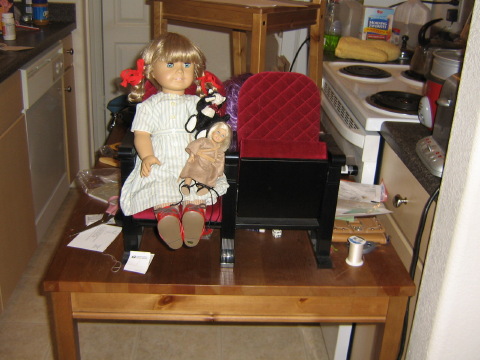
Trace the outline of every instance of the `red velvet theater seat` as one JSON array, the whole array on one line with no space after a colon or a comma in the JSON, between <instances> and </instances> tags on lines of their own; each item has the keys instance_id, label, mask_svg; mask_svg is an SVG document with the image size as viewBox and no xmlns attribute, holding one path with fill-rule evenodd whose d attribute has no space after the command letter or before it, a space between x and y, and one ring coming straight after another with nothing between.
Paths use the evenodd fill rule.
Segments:
<instances>
[{"instance_id":1,"label":"red velvet theater seat","mask_svg":"<svg viewBox=\"0 0 480 360\"><path fill-rule=\"evenodd\" d=\"M222 240L224 244L235 238L234 231L228 230L241 228L292 229L309 231L319 267L331 267L329 256L340 174L340 169L345 160L344 155L332 156L327 150L327 144L320 140L320 95L317 87L309 77L296 73L272 72L264 72L252 76L241 86L238 103L237 137L239 152L239 161L229 166L238 166L231 170L232 176L227 176L231 187L223 200ZM234 217L231 224L225 223ZM239 194L233 199L234 194Z\"/></svg>"}]
</instances>

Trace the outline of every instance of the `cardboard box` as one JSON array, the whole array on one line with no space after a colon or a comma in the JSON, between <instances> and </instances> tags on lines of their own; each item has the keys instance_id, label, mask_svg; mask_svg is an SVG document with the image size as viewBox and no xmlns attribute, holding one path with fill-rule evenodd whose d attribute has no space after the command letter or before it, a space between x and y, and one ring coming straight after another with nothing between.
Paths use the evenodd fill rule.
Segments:
<instances>
[{"instance_id":1,"label":"cardboard box","mask_svg":"<svg viewBox=\"0 0 480 360\"><path fill-rule=\"evenodd\" d=\"M366 6L364 9L362 39L383 40L389 41L392 35L392 31L393 19L395 10L390 8L370 7Z\"/></svg>"}]
</instances>

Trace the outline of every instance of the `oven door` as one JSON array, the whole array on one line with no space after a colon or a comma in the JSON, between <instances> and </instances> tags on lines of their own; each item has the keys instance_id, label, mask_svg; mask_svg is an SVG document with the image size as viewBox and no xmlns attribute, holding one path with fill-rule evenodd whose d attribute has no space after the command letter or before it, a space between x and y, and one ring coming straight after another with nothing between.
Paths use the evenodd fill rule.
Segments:
<instances>
[{"instance_id":1,"label":"oven door","mask_svg":"<svg viewBox=\"0 0 480 360\"><path fill-rule=\"evenodd\" d=\"M345 153L347 165L354 165L358 167L358 174L354 176L355 181L366 184L374 184L375 180L380 142L380 135L376 132L366 132L345 106L337 100L335 106L328 100L328 96L322 91L322 108L321 119L322 127L326 133L332 135L339 147Z\"/></svg>"}]
</instances>

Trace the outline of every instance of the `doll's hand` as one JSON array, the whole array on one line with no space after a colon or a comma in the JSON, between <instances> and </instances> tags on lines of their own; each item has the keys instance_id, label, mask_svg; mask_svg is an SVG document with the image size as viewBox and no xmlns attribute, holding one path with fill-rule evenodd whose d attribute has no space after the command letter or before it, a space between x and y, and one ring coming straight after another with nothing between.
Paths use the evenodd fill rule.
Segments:
<instances>
[{"instance_id":1,"label":"doll's hand","mask_svg":"<svg viewBox=\"0 0 480 360\"><path fill-rule=\"evenodd\" d=\"M150 173L151 167L156 164L157 165L161 165L160 160L159 162L158 158L153 155L148 155L150 156L146 156L142 161L141 168L141 176L144 177L148 177Z\"/></svg>"}]
</instances>

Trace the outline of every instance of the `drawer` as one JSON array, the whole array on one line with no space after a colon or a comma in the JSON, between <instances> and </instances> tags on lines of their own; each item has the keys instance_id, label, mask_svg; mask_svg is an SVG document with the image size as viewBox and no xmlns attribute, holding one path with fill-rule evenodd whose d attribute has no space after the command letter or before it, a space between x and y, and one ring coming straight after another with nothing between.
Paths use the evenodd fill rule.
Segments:
<instances>
[{"instance_id":1,"label":"drawer","mask_svg":"<svg viewBox=\"0 0 480 360\"><path fill-rule=\"evenodd\" d=\"M0 106L1 111L0 120L0 136L18 119L21 114L23 107L20 73L17 70L17 72L5 80L0 85Z\"/></svg>"},{"instance_id":2,"label":"drawer","mask_svg":"<svg viewBox=\"0 0 480 360\"><path fill-rule=\"evenodd\" d=\"M394 212L391 215L411 245L415 244L414 243L420 220L425 205L429 198L428 194L390 147L385 143L380 174L380 179L385 184L389 198L385 205L390 210ZM433 204L428 216L424 234L424 238L428 239L430 231L435 208L435 204ZM406 198L408 202L394 208L393 201L396 195L400 195L402 198ZM428 241L423 241L424 244Z\"/></svg>"}]
</instances>

